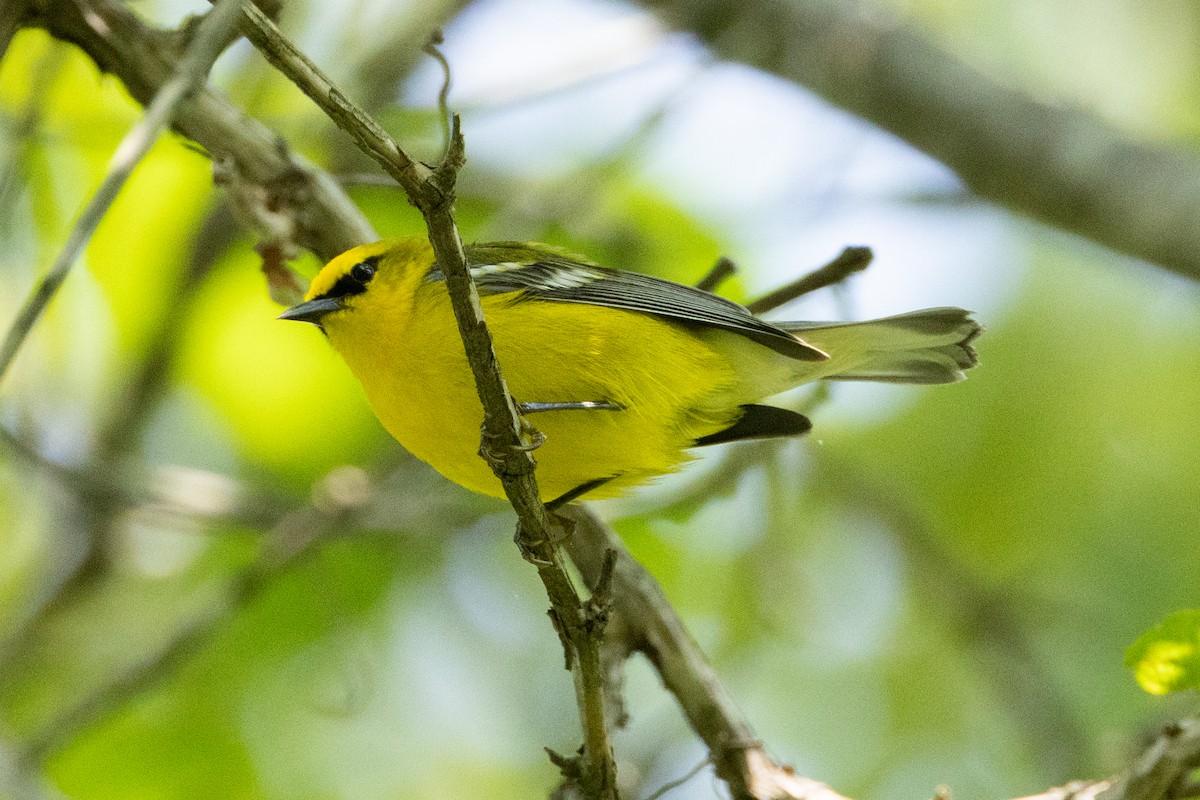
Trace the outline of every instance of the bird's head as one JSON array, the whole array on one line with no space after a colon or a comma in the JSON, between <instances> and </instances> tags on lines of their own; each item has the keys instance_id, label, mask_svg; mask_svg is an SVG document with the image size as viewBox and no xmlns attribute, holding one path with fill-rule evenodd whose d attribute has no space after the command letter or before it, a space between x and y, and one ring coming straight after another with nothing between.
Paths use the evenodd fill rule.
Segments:
<instances>
[{"instance_id":1,"label":"bird's head","mask_svg":"<svg viewBox=\"0 0 1200 800\"><path fill-rule=\"evenodd\" d=\"M351 249L328 262L314 278L303 302L288 309L279 315L279 319L308 322L328 332L329 327L340 327L355 320L368 324L375 312L403 313L410 304L415 285L435 261L431 247L424 238L385 240Z\"/></svg>"}]
</instances>

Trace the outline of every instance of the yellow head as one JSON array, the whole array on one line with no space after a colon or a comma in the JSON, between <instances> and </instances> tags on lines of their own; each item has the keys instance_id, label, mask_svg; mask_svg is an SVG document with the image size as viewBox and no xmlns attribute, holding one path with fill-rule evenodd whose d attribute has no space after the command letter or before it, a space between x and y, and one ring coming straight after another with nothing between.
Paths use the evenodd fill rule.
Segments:
<instances>
[{"instance_id":1,"label":"yellow head","mask_svg":"<svg viewBox=\"0 0 1200 800\"><path fill-rule=\"evenodd\" d=\"M335 336L337 331L363 324L370 325L377 314L385 311L393 326L402 323L417 287L435 260L427 240L420 238L385 240L351 249L328 262L313 280L303 302L285 311L279 318L308 322Z\"/></svg>"}]
</instances>

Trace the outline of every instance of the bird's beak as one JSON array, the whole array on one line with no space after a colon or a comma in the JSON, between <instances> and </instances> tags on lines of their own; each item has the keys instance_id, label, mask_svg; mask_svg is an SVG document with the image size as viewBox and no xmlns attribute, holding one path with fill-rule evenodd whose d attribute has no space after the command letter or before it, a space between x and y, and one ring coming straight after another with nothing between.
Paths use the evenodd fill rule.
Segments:
<instances>
[{"instance_id":1,"label":"bird's beak","mask_svg":"<svg viewBox=\"0 0 1200 800\"><path fill-rule=\"evenodd\" d=\"M327 314L342 308L340 300L331 298L317 298L291 307L278 316L277 319L308 322L321 328L321 319Z\"/></svg>"}]
</instances>

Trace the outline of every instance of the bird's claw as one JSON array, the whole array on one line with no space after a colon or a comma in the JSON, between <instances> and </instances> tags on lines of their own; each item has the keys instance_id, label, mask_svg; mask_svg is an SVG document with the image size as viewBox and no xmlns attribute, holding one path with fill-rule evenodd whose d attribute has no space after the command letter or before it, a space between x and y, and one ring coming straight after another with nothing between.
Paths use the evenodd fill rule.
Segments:
<instances>
[{"instance_id":1,"label":"bird's claw","mask_svg":"<svg viewBox=\"0 0 1200 800\"><path fill-rule=\"evenodd\" d=\"M522 443L514 445L501 445L495 441L498 437L491 435L488 431L485 424L481 426L481 437L478 455L484 459L494 471L503 468L511 452L529 453L542 446L546 440L546 436L527 422L522 417L521 421L522 431Z\"/></svg>"}]
</instances>

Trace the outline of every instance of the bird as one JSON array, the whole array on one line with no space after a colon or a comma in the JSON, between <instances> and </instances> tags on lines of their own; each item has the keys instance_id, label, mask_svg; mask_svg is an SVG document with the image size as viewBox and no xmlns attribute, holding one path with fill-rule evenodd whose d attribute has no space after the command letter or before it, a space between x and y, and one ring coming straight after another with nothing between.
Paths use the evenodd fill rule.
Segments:
<instances>
[{"instance_id":1,"label":"bird","mask_svg":"<svg viewBox=\"0 0 1200 800\"><path fill-rule=\"evenodd\" d=\"M751 439L800 436L812 428L805 415L762 401L801 384L819 380L936 384L961 381L978 360L971 343L982 330L969 311L953 307L930 308L862 322L764 321L736 302L697 288L651 276L602 266L549 244L494 242L463 247L503 375L520 412L542 435L534 453L540 498L553 509L574 500L612 497L678 469L694 457L692 449ZM477 493L504 498L503 485L479 453L483 411L451 306L444 273L426 239L405 237L358 246L332 259L315 275L303 300L278 318L315 324L356 377L381 424L404 448L452 481Z\"/></svg>"}]
</instances>

